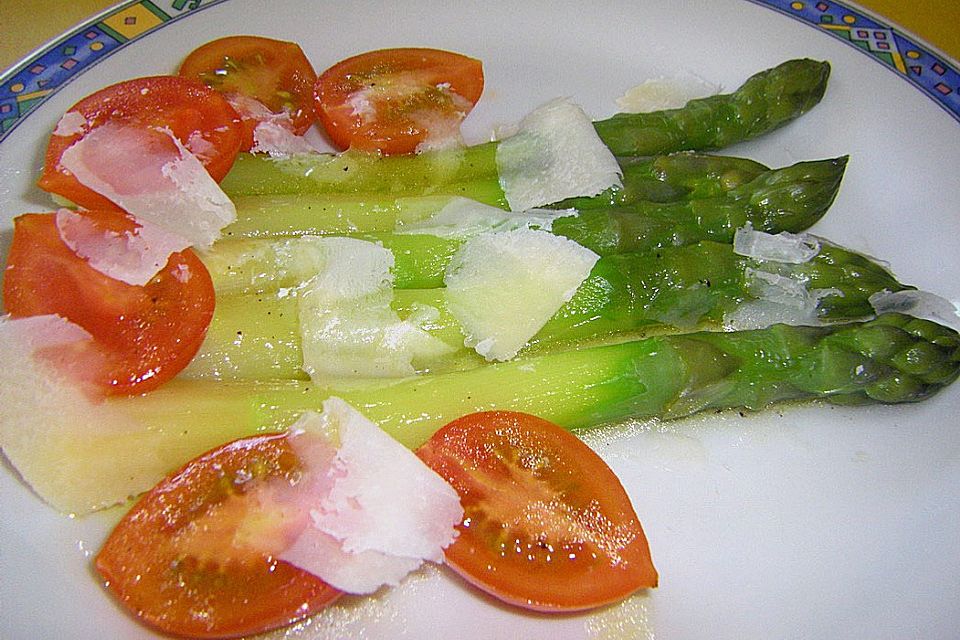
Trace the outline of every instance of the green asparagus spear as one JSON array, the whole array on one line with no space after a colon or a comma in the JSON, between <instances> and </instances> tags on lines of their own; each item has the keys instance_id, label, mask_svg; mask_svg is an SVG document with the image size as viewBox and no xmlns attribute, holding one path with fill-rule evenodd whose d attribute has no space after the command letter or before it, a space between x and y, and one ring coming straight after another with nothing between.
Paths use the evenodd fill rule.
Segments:
<instances>
[{"instance_id":1,"label":"green asparagus spear","mask_svg":"<svg viewBox=\"0 0 960 640\"><path fill-rule=\"evenodd\" d=\"M960 336L954 331L927 321L891 313L869 322L825 327L795 327L780 325L754 331L661 336L633 342L550 354L455 373L415 378L383 388L337 393L406 446L416 447L442 425L462 415L479 410L502 409L530 412L569 428L587 428L628 418L673 418L711 409L742 408L759 410L775 402L821 398L846 402L899 403L921 401L955 380L960 370ZM153 486L166 473L206 450L237 437L287 428L305 409L319 410L331 392L303 382L245 384L176 381L144 396L110 399L82 415L64 417L64 424L41 423L29 439L20 438L17 426L0 419L0 442L11 461L25 456L62 461L55 477L33 477L26 466L20 470L41 496L61 509L78 513L126 499ZM112 419L107 429L100 423L108 416ZM0 413L17 410L4 405Z\"/></svg>"},{"instance_id":2,"label":"green asparagus spear","mask_svg":"<svg viewBox=\"0 0 960 640\"><path fill-rule=\"evenodd\" d=\"M737 157L712 155L689 152L682 152L646 158L626 157L617 158L623 173L623 186L609 189L596 196L571 198L555 204L554 208L574 208L580 210L590 208L623 206L638 202L671 202L719 196L751 181L771 169L755 161Z\"/></svg>"},{"instance_id":3,"label":"green asparagus spear","mask_svg":"<svg viewBox=\"0 0 960 640\"><path fill-rule=\"evenodd\" d=\"M793 60L754 75L733 93L691 101L683 108L645 114L620 114L593 124L602 141L618 156L649 156L685 150L715 149L755 137L788 123L816 105L823 96L829 74L829 63L806 60ZM282 160L242 155L221 185L231 198L244 195L292 193L426 195L441 193L466 196L486 202L501 198L496 157L497 143L486 143L463 149L429 152L418 155L382 157L353 152L336 155L304 156Z\"/></svg>"},{"instance_id":4,"label":"green asparagus spear","mask_svg":"<svg viewBox=\"0 0 960 640\"><path fill-rule=\"evenodd\" d=\"M578 215L554 220L552 232L569 238L601 255L647 251L662 247L690 244L706 239L730 243L736 229L750 223L756 229L772 233L805 230L819 219L830 206L838 190L847 158L798 163L781 169L763 171L753 179L719 195L669 203L636 202L629 208L606 209L596 204L584 208ZM402 236L392 232L406 224L427 218L447 202L442 198L413 198L394 201L403 208L392 211L374 207L346 213L342 210L313 210L285 197L285 206L253 211L227 229L229 239L219 242L203 257L219 294L295 286L312 274L298 269L291 246L284 240L243 238L247 235L351 234L380 243L394 251L397 288L425 288L441 286L445 268L461 241L423 234ZM714 180L702 178L702 171L691 180L678 176L692 167L685 160L678 165L674 156L668 161L674 165L672 186L684 183L701 188ZM711 164L711 160L690 157L696 164ZM724 161L721 165L730 170L734 163Z\"/></svg>"},{"instance_id":5,"label":"green asparagus spear","mask_svg":"<svg viewBox=\"0 0 960 640\"><path fill-rule=\"evenodd\" d=\"M707 150L720 148L759 136L789 123L818 104L825 91L830 71L828 62L801 59L788 61L751 77L734 92L689 101L683 108L643 114L618 114L608 119L593 123L603 142L617 155L642 156L688 149Z\"/></svg>"},{"instance_id":6,"label":"green asparagus spear","mask_svg":"<svg viewBox=\"0 0 960 640\"><path fill-rule=\"evenodd\" d=\"M768 273L809 291L823 290L824 296L796 302L795 315L810 314L803 320L840 322L870 317L874 312L868 296L886 290L893 292L906 288L882 267L859 254L826 244L811 261L799 264L766 262L736 255L731 245L707 241L684 247L668 247L646 254L625 254L602 257L576 293L532 339L526 353L554 350L599 341L705 328L719 329L739 310L768 294L757 290L756 270ZM238 379L303 378L298 307L295 297L260 294L221 297L206 340L184 375L197 378ZM425 305L438 310L439 316L431 321L429 332L451 346L451 352L423 364L424 370L441 371L481 366L485 361L463 345L462 327L448 311L444 288L428 290L395 290L393 306L403 320Z\"/></svg>"},{"instance_id":7,"label":"green asparagus spear","mask_svg":"<svg viewBox=\"0 0 960 640\"><path fill-rule=\"evenodd\" d=\"M496 143L488 143L460 149L428 152L416 155L379 156L374 154L352 151L336 154L300 155L282 159L241 154L220 185L231 198L248 195L303 193L346 195L351 194L387 194L395 196L428 195L439 193L464 196L486 201L480 194L491 193L504 197L499 185L496 161Z\"/></svg>"},{"instance_id":8,"label":"green asparagus spear","mask_svg":"<svg viewBox=\"0 0 960 640\"><path fill-rule=\"evenodd\" d=\"M589 209L577 216L561 218L554 222L551 232L573 239L601 255L652 250L663 247L684 245L703 240L730 242L736 230L749 222L755 229L771 233L798 232L810 227L825 214L837 194L847 161L847 156L834 159L800 163L781 169L763 173L753 180L721 196L673 203L638 203L628 208L608 211L606 215L592 215Z\"/></svg>"},{"instance_id":9,"label":"green asparagus spear","mask_svg":"<svg viewBox=\"0 0 960 640\"><path fill-rule=\"evenodd\" d=\"M453 193L441 191L439 195L404 195L369 193L344 194L314 193L243 195L234 198L239 219L225 230L226 237L254 237L304 234L339 234L392 231L398 224L418 221L439 210L454 197L466 196L488 205L507 208L502 192L497 185L495 189ZM611 188L593 197L575 198L561 203L561 208L596 209L630 205L641 202L672 202L721 196L756 179L771 169L753 161L734 157L681 153L647 159L621 159L624 186Z\"/></svg>"}]
</instances>

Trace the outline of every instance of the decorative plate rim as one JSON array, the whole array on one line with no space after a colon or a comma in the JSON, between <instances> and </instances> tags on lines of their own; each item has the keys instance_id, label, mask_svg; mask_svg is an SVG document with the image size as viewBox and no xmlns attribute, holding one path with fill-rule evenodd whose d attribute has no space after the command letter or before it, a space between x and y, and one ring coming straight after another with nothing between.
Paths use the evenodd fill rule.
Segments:
<instances>
[{"instance_id":1,"label":"decorative plate rim","mask_svg":"<svg viewBox=\"0 0 960 640\"><path fill-rule=\"evenodd\" d=\"M875 61L880 63L914 86L960 122L960 65L921 39L875 17L865 10L847 3L833 0L747 0L754 4L772 9L795 20L819 29L857 49Z\"/></svg>"},{"instance_id":2,"label":"decorative plate rim","mask_svg":"<svg viewBox=\"0 0 960 640\"><path fill-rule=\"evenodd\" d=\"M16 128L30 113L67 84L103 59L124 48L132 42L196 12L228 1L224 0L169 0L167 8L161 8L156 0L127 0L92 17L38 48L0 75L0 142ZM821 0L746 0L754 4L766 7L825 32L857 49L875 61L879 62L911 84L960 122L960 65L921 40L844 2Z\"/></svg>"},{"instance_id":3,"label":"decorative plate rim","mask_svg":"<svg viewBox=\"0 0 960 640\"><path fill-rule=\"evenodd\" d=\"M0 142L39 106L84 72L139 39L198 11L223 3L228 0L167 0L168 8L162 9L155 0L125 0L94 15L38 47L0 74Z\"/></svg>"}]
</instances>

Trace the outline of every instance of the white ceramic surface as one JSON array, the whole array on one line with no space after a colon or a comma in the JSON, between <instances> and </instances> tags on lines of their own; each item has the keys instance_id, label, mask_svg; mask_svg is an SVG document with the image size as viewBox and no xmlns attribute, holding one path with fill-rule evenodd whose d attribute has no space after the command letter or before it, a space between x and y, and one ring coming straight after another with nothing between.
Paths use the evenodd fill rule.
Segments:
<instances>
[{"instance_id":1,"label":"white ceramic surface","mask_svg":"<svg viewBox=\"0 0 960 640\"><path fill-rule=\"evenodd\" d=\"M931 400L915 406L846 409L823 406L792 407L743 418L736 413L706 416L669 424L624 426L589 438L626 485L644 524L661 578L661 587L594 615L550 617L530 615L500 607L441 572L429 571L387 595L348 603L291 632L297 638L587 638L728 639L750 638L953 639L960 625L960 383ZM861 52L813 28L743 0L654 2L486 1L341 2L232 0L193 14L135 42L86 71L35 111L0 144L0 254L5 254L13 215L50 209L50 199L34 188L45 140L61 113L80 97L119 79L172 71L186 52L213 37L251 32L300 42L318 70L359 51L394 46L428 46L461 51L485 61L487 91L465 128L473 140L483 139L496 124L512 122L548 98L570 96L596 118L615 111L614 99L644 79L688 71L731 90L752 73L793 57L828 59L834 72L823 104L794 124L762 139L728 150L776 166L848 153L853 156L837 203L814 231L837 242L887 260L900 279L960 302L960 125L914 87ZM31 494L7 465L0 472L0 638L139 639L150 634L122 613L96 582L89 564L116 513L75 520L57 515Z\"/></svg>"}]
</instances>

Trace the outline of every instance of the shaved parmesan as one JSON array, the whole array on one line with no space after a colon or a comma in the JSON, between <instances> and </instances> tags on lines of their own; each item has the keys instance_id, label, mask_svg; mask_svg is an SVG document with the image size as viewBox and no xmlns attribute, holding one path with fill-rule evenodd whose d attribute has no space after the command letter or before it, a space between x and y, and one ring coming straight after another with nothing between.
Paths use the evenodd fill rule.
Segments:
<instances>
[{"instance_id":1,"label":"shaved parmesan","mask_svg":"<svg viewBox=\"0 0 960 640\"><path fill-rule=\"evenodd\" d=\"M443 562L442 550L455 540L455 527L464 516L456 491L412 453L339 398L331 398L324 402L322 415L308 412L294 425L293 432L322 433L339 440L339 447L329 468L313 468L311 473L322 473L326 479L322 483L306 482L313 489L324 487L322 492L312 492L302 498L304 506L309 509L310 523L280 558L316 575L337 588L352 593L371 593L386 584L394 585L425 561ZM301 437L292 436L291 443L309 470L310 451L303 449Z\"/></svg>"},{"instance_id":2,"label":"shaved parmesan","mask_svg":"<svg viewBox=\"0 0 960 640\"><path fill-rule=\"evenodd\" d=\"M235 207L195 156L168 129L146 129L108 122L92 130L63 152L60 164L82 184L107 198L139 220L152 223L172 233L183 236L192 246L208 247L219 237L221 229L236 218Z\"/></svg>"},{"instance_id":3,"label":"shaved parmesan","mask_svg":"<svg viewBox=\"0 0 960 640\"><path fill-rule=\"evenodd\" d=\"M839 289L808 289L806 283L787 275L746 267L744 271L745 287L756 299L742 302L735 311L724 316L724 327L729 330L742 330L766 328L774 324L781 324L814 326L823 324L818 315L819 300L829 296L843 295Z\"/></svg>"},{"instance_id":4,"label":"shaved parmesan","mask_svg":"<svg viewBox=\"0 0 960 640\"><path fill-rule=\"evenodd\" d=\"M499 143L496 158L501 185L511 209L515 211L525 210L577 196L593 196L608 188L621 185L621 170L614 156L598 137L590 120L579 107L565 100L556 100L537 109L522 120L517 134Z\"/></svg>"},{"instance_id":5,"label":"shaved parmesan","mask_svg":"<svg viewBox=\"0 0 960 640\"><path fill-rule=\"evenodd\" d=\"M292 130L292 121L287 113L277 113L272 111L262 102L250 96L240 93L230 93L225 95L225 97L231 106L242 119L250 119L260 121L272 119L276 119L278 122L289 123L290 130Z\"/></svg>"},{"instance_id":6,"label":"shaved parmesan","mask_svg":"<svg viewBox=\"0 0 960 640\"><path fill-rule=\"evenodd\" d=\"M48 347L57 347L79 341L91 339L90 334L82 328L59 316L53 315L39 315L13 319L9 316L0 316L0 337L3 354L17 353L18 357L31 354L38 349Z\"/></svg>"},{"instance_id":7,"label":"shaved parmesan","mask_svg":"<svg viewBox=\"0 0 960 640\"><path fill-rule=\"evenodd\" d=\"M190 152L203 162L203 161L216 155L216 149L215 144L206 139L200 131L193 131L188 138L186 146Z\"/></svg>"},{"instance_id":8,"label":"shaved parmesan","mask_svg":"<svg viewBox=\"0 0 960 640\"><path fill-rule=\"evenodd\" d=\"M616 103L621 112L630 113L642 113L681 108L691 100L705 97L719 93L720 86L709 82L691 73L686 73L670 78L664 77L649 79L638 85L627 90L624 95L616 99Z\"/></svg>"},{"instance_id":9,"label":"shaved parmesan","mask_svg":"<svg viewBox=\"0 0 960 640\"><path fill-rule=\"evenodd\" d=\"M400 377L414 375L421 363L427 363L454 351L453 347L430 335L412 318L403 321L390 306L393 296L392 273L394 258L390 251L373 243L351 238L327 237L317 239L312 248L321 254L317 260L323 264L315 276L303 285L298 300L303 356L303 368L312 379L332 384L339 379L365 377Z\"/></svg>"},{"instance_id":10,"label":"shaved parmesan","mask_svg":"<svg viewBox=\"0 0 960 640\"><path fill-rule=\"evenodd\" d=\"M104 394L97 385L108 375L110 364L107 354L85 329L58 315L49 314L11 319L8 315L1 318L3 335L0 346L4 351L2 360L8 369L20 361L28 371L27 378L43 374L50 384L39 384L38 388L52 388L64 386L70 395L77 393L93 401L100 401ZM10 410L22 400L19 396L11 405ZM0 423L6 419L6 414L0 412ZM9 387L19 389L23 382ZM20 342L16 348L12 346L14 342Z\"/></svg>"},{"instance_id":11,"label":"shaved parmesan","mask_svg":"<svg viewBox=\"0 0 960 640\"><path fill-rule=\"evenodd\" d=\"M58 122L54 130L53 135L67 137L84 133L89 124L85 117L79 111L67 111Z\"/></svg>"},{"instance_id":12,"label":"shaved parmesan","mask_svg":"<svg viewBox=\"0 0 960 640\"><path fill-rule=\"evenodd\" d=\"M310 286L318 290L316 295L331 299L358 298L377 293L392 285L393 278L391 271L394 265L394 256L390 251L377 244L364 240L346 237L316 237L313 246L319 269Z\"/></svg>"},{"instance_id":13,"label":"shaved parmesan","mask_svg":"<svg viewBox=\"0 0 960 640\"><path fill-rule=\"evenodd\" d=\"M194 429L184 425L173 432L169 426L183 422L183 405L169 399L164 388L138 398L138 402L117 401L87 392L83 377L104 376L100 367L108 365L99 346L85 331L56 316L36 316L14 320L0 319L0 409L0 448L22 478L43 500L64 514L83 514L125 502L136 495L148 490L170 472L190 459L233 439L256 432L256 427L240 424L235 416L224 416L222 403L201 393L189 397L191 419L204 428ZM149 455L131 455L131 451L148 451ZM171 393L175 398L182 390Z\"/></svg>"},{"instance_id":14,"label":"shaved parmesan","mask_svg":"<svg viewBox=\"0 0 960 640\"><path fill-rule=\"evenodd\" d=\"M302 136L296 135L293 122L288 112L275 113L261 102L251 97L241 94L231 94L226 97L231 105L243 119L257 121L253 133L253 145L250 152L263 153L275 158L286 158L293 155L305 153L317 153L316 149Z\"/></svg>"},{"instance_id":15,"label":"shaved parmesan","mask_svg":"<svg viewBox=\"0 0 960 640\"><path fill-rule=\"evenodd\" d=\"M151 280L167 263L171 254L185 249L189 244L184 238L143 220L135 231L119 233L100 229L88 218L67 209L61 209L56 214L55 221L61 240L76 254L87 261L92 268L107 276L134 286L142 286Z\"/></svg>"},{"instance_id":16,"label":"shaved parmesan","mask_svg":"<svg viewBox=\"0 0 960 640\"><path fill-rule=\"evenodd\" d=\"M811 260L819 254L822 242L811 234L782 232L776 235L755 230L750 223L735 232L733 249L735 253L752 259L758 268L744 267L744 287L755 299L743 301L733 312L724 315L724 326L729 330L744 330L765 328L775 324L781 324L813 326L823 324L819 316L820 301L827 296L843 296L842 292L836 288L820 289L808 289L808 278L799 276L792 265L802 264Z\"/></svg>"},{"instance_id":17,"label":"shaved parmesan","mask_svg":"<svg viewBox=\"0 0 960 640\"><path fill-rule=\"evenodd\" d=\"M390 556L372 551L353 553L346 552L335 538L313 527L307 527L290 547L276 557L319 577L332 586L347 593L358 594L367 594L375 592L384 585L397 585L407 575L421 566L422 560Z\"/></svg>"},{"instance_id":18,"label":"shaved parmesan","mask_svg":"<svg viewBox=\"0 0 960 640\"><path fill-rule=\"evenodd\" d=\"M314 526L337 538L347 552L377 551L384 554L442 562L442 549L452 543L455 535L453 529L463 515L457 494L448 483L424 464L419 458L342 400L333 397L324 402L324 414L333 415L338 425L339 447L334 464L344 471L314 517Z\"/></svg>"},{"instance_id":19,"label":"shaved parmesan","mask_svg":"<svg viewBox=\"0 0 960 640\"><path fill-rule=\"evenodd\" d=\"M465 146L460 128L463 120L473 107L472 103L449 89L448 85L445 92L450 98L455 109L451 112L424 109L411 114L411 120L422 130L427 132L426 138L416 146L415 152L419 154L424 152L450 150Z\"/></svg>"},{"instance_id":20,"label":"shaved parmesan","mask_svg":"<svg viewBox=\"0 0 960 640\"><path fill-rule=\"evenodd\" d=\"M578 211L571 209L561 210L535 209L514 213L467 198L457 197L452 199L438 212L427 218L398 226L397 233L404 234L419 234L432 235L444 238L464 239L489 231L508 231L523 228L539 229L550 231L554 220L565 217L576 216Z\"/></svg>"},{"instance_id":21,"label":"shaved parmesan","mask_svg":"<svg viewBox=\"0 0 960 640\"><path fill-rule=\"evenodd\" d=\"M804 263L814 258L820 251L820 242L816 237L806 233L796 234L784 232L775 235L753 229L750 223L736 230L734 238L734 253L759 260L796 264Z\"/></svg>"},{"instance_id":22,"label":"shaved parmesan","mask_svg":"<svg viewBox=\"0 0 960 640\"><path fill-rule=\"evenodd\" d=\"M58 316L44 315L13 319L8 316L0 317L0 349L3 365L0 369L0 389L7 390L0 405L0 447L19 473L44 500L63 511L72 512L81 508L73 498L74 492L82 491L88 481L88 477L70 478L70 465L57 465L58 458L48 445L52 439L43 429L63 424L65 419L75 423L78 416L86 416L97 412L97 407L73 380L69 370L65 371L62 366L76 348L92 343L91 336L83 329Z\"/></svg>"},{"instance_id":23,"label":"shaved parmesan","mask_svg":"<svg viewBox=\"0 0 960 640\"><path fill-rule=\"evenodd\" d=\"M298 136L287 128L273 121L261 121L256 126L253 133L254 143L251 153L264 153L275 158L286 158L296 154L311 154L319 152L302 136Z\"/></svg>"},{"instance_id":24,"label":"shaved parmesan","mask_svg":"<svg viewBox=\"0 0 960 640\"><path fill-rule=\"evenodd\" d=\"M464 344L474 349L487 360L507 360L513 357L573 295L591 271L599 256L571 240L542 231L526 229L505 232L485 233L468 240L453 257L445 275L449 310L460 323L465 336Z\"/></svg>"},{"instance_id":25,"label":"shaved parmesan","mask_svg":"<svg viewBox=\"0 0 960 640\"><path fill-rule=\"evenodd\" d=\"M871 295L868 300L878 314L891 312L904 313L920 318L935 321L960 331L960 315L957 304L945 298L929 292L914 290L905 290L894 292L885 290Z\"/></svg>"}]
</instances>

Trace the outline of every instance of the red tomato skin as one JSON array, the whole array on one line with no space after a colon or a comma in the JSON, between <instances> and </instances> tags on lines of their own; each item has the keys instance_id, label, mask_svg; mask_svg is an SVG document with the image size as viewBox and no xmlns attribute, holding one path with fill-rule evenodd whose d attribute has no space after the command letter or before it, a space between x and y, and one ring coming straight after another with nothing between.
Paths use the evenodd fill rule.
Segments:
<instances>
[{"instance_id":1,"label":"red tomato skin","mask_svg":"<svg viewBox=\"0 0 960 640\"><path fill-rule=\"evenodd\" d=\"M116 121L147 127L168 128L185 147L191 148L191 136L199 135L215 151L196 153L213 179L219 182L232 167L242 143L243 131L239 117L224 97L197 81L173 76L155 76L135 79L114 84L84 98L67 111L80 113L86 120L82 132L69 135L51 135L46 152L44 168L37 185L46 191L60 195L84 208L98 210L120 210L116 204L80 183L75 177L59 164L64 151L92 129L108 121Z\"/></svg>"},{"instance_id":2,"label":"red tomato skin","mask_svg":"<svg viewBox=\"0 0 960 640\"><path fill-rule=\"evenodd\" d=\"M184 552L178 544L195 533L226 501L241 497L258 481L268 478L285 478L292 482L300 464L284 433L241 438L202 455L170 475L139 500L114 529L95 559L95 567L110 592L140 621L165 633L192 638L229 638L245 636L292 624L335 601L342 593L311 574L285 562L231 546L232 520L201 544L204 557Z\"/></svg>"},{"instance_id":3,"label":"red tomato skin","mask_svg":"<svg viewBox=\"0 0 960 640\"><path fill-rule=\"evenodd\" d=\"M522 608L548 613L586 610L619 601L638 590L657 586L658 576L651 560L648 543L630 500L613 472L588 446L563 428L534 416L510 411L493 411L467 415L443 427L417 451L419 457L458 490L465 513L458 537L445 553L446 562L469 583L505 602ZM566 540L559 532L569 532L580 528L591 542ZM554 505L552 511L536 505ZM543 522L539 530L533 522Z\"/></svg>"},{"instance_id":4,"label":"red tomato skin","mask_svg":"<svg viewBox=\"0 0 960 640\"><path fill-rule=\"evenodd\" d=\"M430 127L411 120L405 112L422 105L455 116L457 126L480 98L485 84L481 61L457 53L429 48L395 48L368 52L343 60L321 74L314 90L317 117L335 145L342 149L350 148L389 155L413 153L430 133ZM372 123L365 121L350 102L350 96L360 89L392 83L403 76L426 91L411 99L414 107L393 95L376 101L377 113ZM448 85L450 91L465 102L459 107L450 106L449 100L436 92L437 85Z\"/></svg>"},{"instance_id":5,"label":"red tomato skin","mask_svg":"<svg viewBox=\"0 0 960 640\"><path fill-rule=\"evenodd\" d=\"M202 261L189 249L171 255L166 266L143 287L130 285L98 272L69 248L61 239L53 213L21 215L14 220L14 233L5 273L3 289L5 309L14 317L57 314L80 326L93 336L110 365L96 385L105 395L128 395L150 391L172 378L190 362L203 341L215 308L215 295L211 278ZM104 229L123 231L133 229L135 224L127 214L111 211L82 211L83 215L93 220Z\"/></svg>"},{"instance_id":6,"label":"red tomato skin","mask_svg":"<svg viewBox=\"0 0 960 640\"><path fill-rule=\"evenodd\" d=\"M290 115L296 135L303 135L316 120L313 101L313 89L317 79L316 72L299 45L295 43L256 36L243 35L221 38L207 43L191 52L181 65L177 75L197 80L222 93L241 93L257 100L276 113L285 111ZM243 150L249 150L253 141L252 132L257 123L244 118L246 132Z\"/></svg>"}]
</instances>

